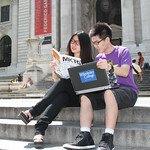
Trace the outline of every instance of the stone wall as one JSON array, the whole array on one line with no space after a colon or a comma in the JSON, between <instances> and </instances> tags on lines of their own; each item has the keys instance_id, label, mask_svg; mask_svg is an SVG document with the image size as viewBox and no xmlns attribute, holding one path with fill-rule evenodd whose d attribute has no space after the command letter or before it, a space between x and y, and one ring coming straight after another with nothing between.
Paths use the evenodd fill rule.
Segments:
<instances>
[{"instance_id":1,"label":"stone wall","mask_svg":"<svg viewBox=\"0 0 150 150\"><path fill-rule=\"evenodd\" d=\"M34 34L34 0L6 0L2 0L0 3L1 4L11 3L11 21L6 25L0 25L0 35L1 37L6 34L12 38L12 63L10 67L0 68L0 76L17 74L26 70L28 64L32 65L32 61L30 61L30 57L36 59L36 65L43 69L44 74L50 72L49 63L50 58L49 51L52 45L48 45L47 49L44 50L45 47L39 47L39 39ZM96 4L97 0L52 0L52 41L56 48L60 49L63 54L66 50L68 41L73 33L78 30L83 30L88 33L90 29L96 22ZM117 30L115 37L119 37L122 31L123 45L129 47L131 51L133 57L137 57L137 51L143 52L145 58L145 62L149 62L150 54L150 32L149 28L150 26L150 17L149 13L150 1L148 0L121 0L122 14L122 28L115 27Z\"/></svg>"},{"instance_id":2,"label":"stone wall","mask_svg":"<svg viewBox=\"0 0 150 150\"><path fill-rule=\"evenodd\" d=\"M88 32L89 32L90 29L96 21L95 19L96 13L95 15L96 11L96 0L91 0L93 1L89 0L82 0L81 3L81 9L82 7L81 12L81 23L82 29Z\"/></svg>"}]
</instances>

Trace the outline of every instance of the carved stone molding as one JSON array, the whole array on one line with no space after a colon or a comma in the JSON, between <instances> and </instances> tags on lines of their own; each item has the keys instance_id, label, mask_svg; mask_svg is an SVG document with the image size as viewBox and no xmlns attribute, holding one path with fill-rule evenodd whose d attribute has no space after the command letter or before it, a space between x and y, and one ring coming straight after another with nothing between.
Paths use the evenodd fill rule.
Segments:
<instances>
[{"instance_id":1,"label":"carved stone molding","mask_svg":"<svg viewBox=\"0 0 150 150\"><path fill-rule=\"evenodd\" d=\"M85 31L89 31L90 28L93 23L93 18L95 10L95 8L96 0L91 0L93 1L89 0L82 0L81 3L81 9L82 7L81 13L82 17L81 15L82 20L81 21L82 27Z\"/></svg>"},{"instance_id":2,"label":"carved stone molding","mask_svg":"<svg viewBox=\"0 0 150 150\"><path fill-rule=\"evenodd\" d=\"M12 24L10 23L2 24L4 23L0 24L0 31L3 33L12 28Z\"/></svg>"},{"instance_id":3,"label":"carved stone molding","mask_svg":"<svg viewBox=\"0 0 150 150\"><path fill-rule=\"evenodd\" d=\"M11 0L11 2L12 4L18 2L18 0Z\"/></svg>"},{"instance_id":4,"label":"carved stone molding","mask_svg":"<svg viewBox=\"0 0 150 150\"><path fill-rule=\"evenodd\" d=\"M39 41L39 38L28 38L27 41L29 43L35 42Z\"/></svg>"}]
</instances>

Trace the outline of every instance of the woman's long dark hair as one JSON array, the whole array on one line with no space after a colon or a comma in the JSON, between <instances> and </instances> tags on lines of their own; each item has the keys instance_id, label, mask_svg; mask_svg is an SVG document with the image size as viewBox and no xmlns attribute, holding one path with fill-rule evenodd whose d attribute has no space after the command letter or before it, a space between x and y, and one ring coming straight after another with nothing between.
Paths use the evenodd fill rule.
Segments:
<instances>
[{"instance_id":1,"label":"woman's long dark hair","mask_svg":"<svg viewBox=\"0 0 150 150\"><path fill-rule=\"evenodd\" d=\"M80 54L81 62L82 64L87 63L93 61L92 55L92 51L90 38L88 34L82 31L78 32L75 32L77 33L73 34L68 43L67 48L68 55L73 56L74 56L74 53L72 53L70 45L71 45L71 42L74 36L77 35L79 40L80 46Z\"/></svg>"}]
</instances>

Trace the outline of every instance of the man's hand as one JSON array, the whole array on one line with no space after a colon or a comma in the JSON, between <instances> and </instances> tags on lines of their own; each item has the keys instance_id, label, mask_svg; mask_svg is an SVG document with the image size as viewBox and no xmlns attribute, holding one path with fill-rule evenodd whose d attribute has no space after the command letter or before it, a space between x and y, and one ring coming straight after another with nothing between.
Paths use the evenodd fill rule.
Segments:
<instances>
[{"instance_id":1,"label":"man's hand","mask_svg":"<svg viewBox=\"0 0 150 150\"><path fill-rule=\"evenodd\" d=\"M105 69L109 71L111 69L111 65L108 63L106 59L100 59L97 63L97 67L101 69Z\"/></svg>"}]
</instances>

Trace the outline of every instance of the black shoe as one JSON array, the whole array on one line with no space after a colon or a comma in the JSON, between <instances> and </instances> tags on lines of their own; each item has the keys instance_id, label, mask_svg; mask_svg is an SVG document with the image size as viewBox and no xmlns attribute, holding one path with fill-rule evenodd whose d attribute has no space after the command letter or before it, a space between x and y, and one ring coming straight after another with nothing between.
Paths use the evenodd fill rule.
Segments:
<instances>
[{"instance_id":1,"label":"black shoe","mask_svg":"<svg viewBox=\"0 0 150 150\"><path fill-rule=\"evenodd\" d=\"M22 111L18 116L20 117L23 122L27 125L31 120L30 118L29 120L29 116L28 118Z\"/></svg>"},{"instance_id":2,"label":"black shoe","mask_svg":"<svg viewBox=\"0 0 150 150\"><path fill-rule=\"evenodd\" d=\"M114 150L113 137L113 135L108 133L104 133L102 136L102 138L99 144L99 148L98 146L97 150Z\"/></svg>"},{"instance_id":3,"label":"black shoe","mask_svg":"<svg viewBox=\"0 0 150 150\"><path fill-rule=\"evenodd\" d=\"M63 148L68 149L91 149L95 148L95 145L92 137L90 133L91 132L80 132L77 136L75 140L75 142L66 144L63 145Z\"/></svg>"}]
</instances>

